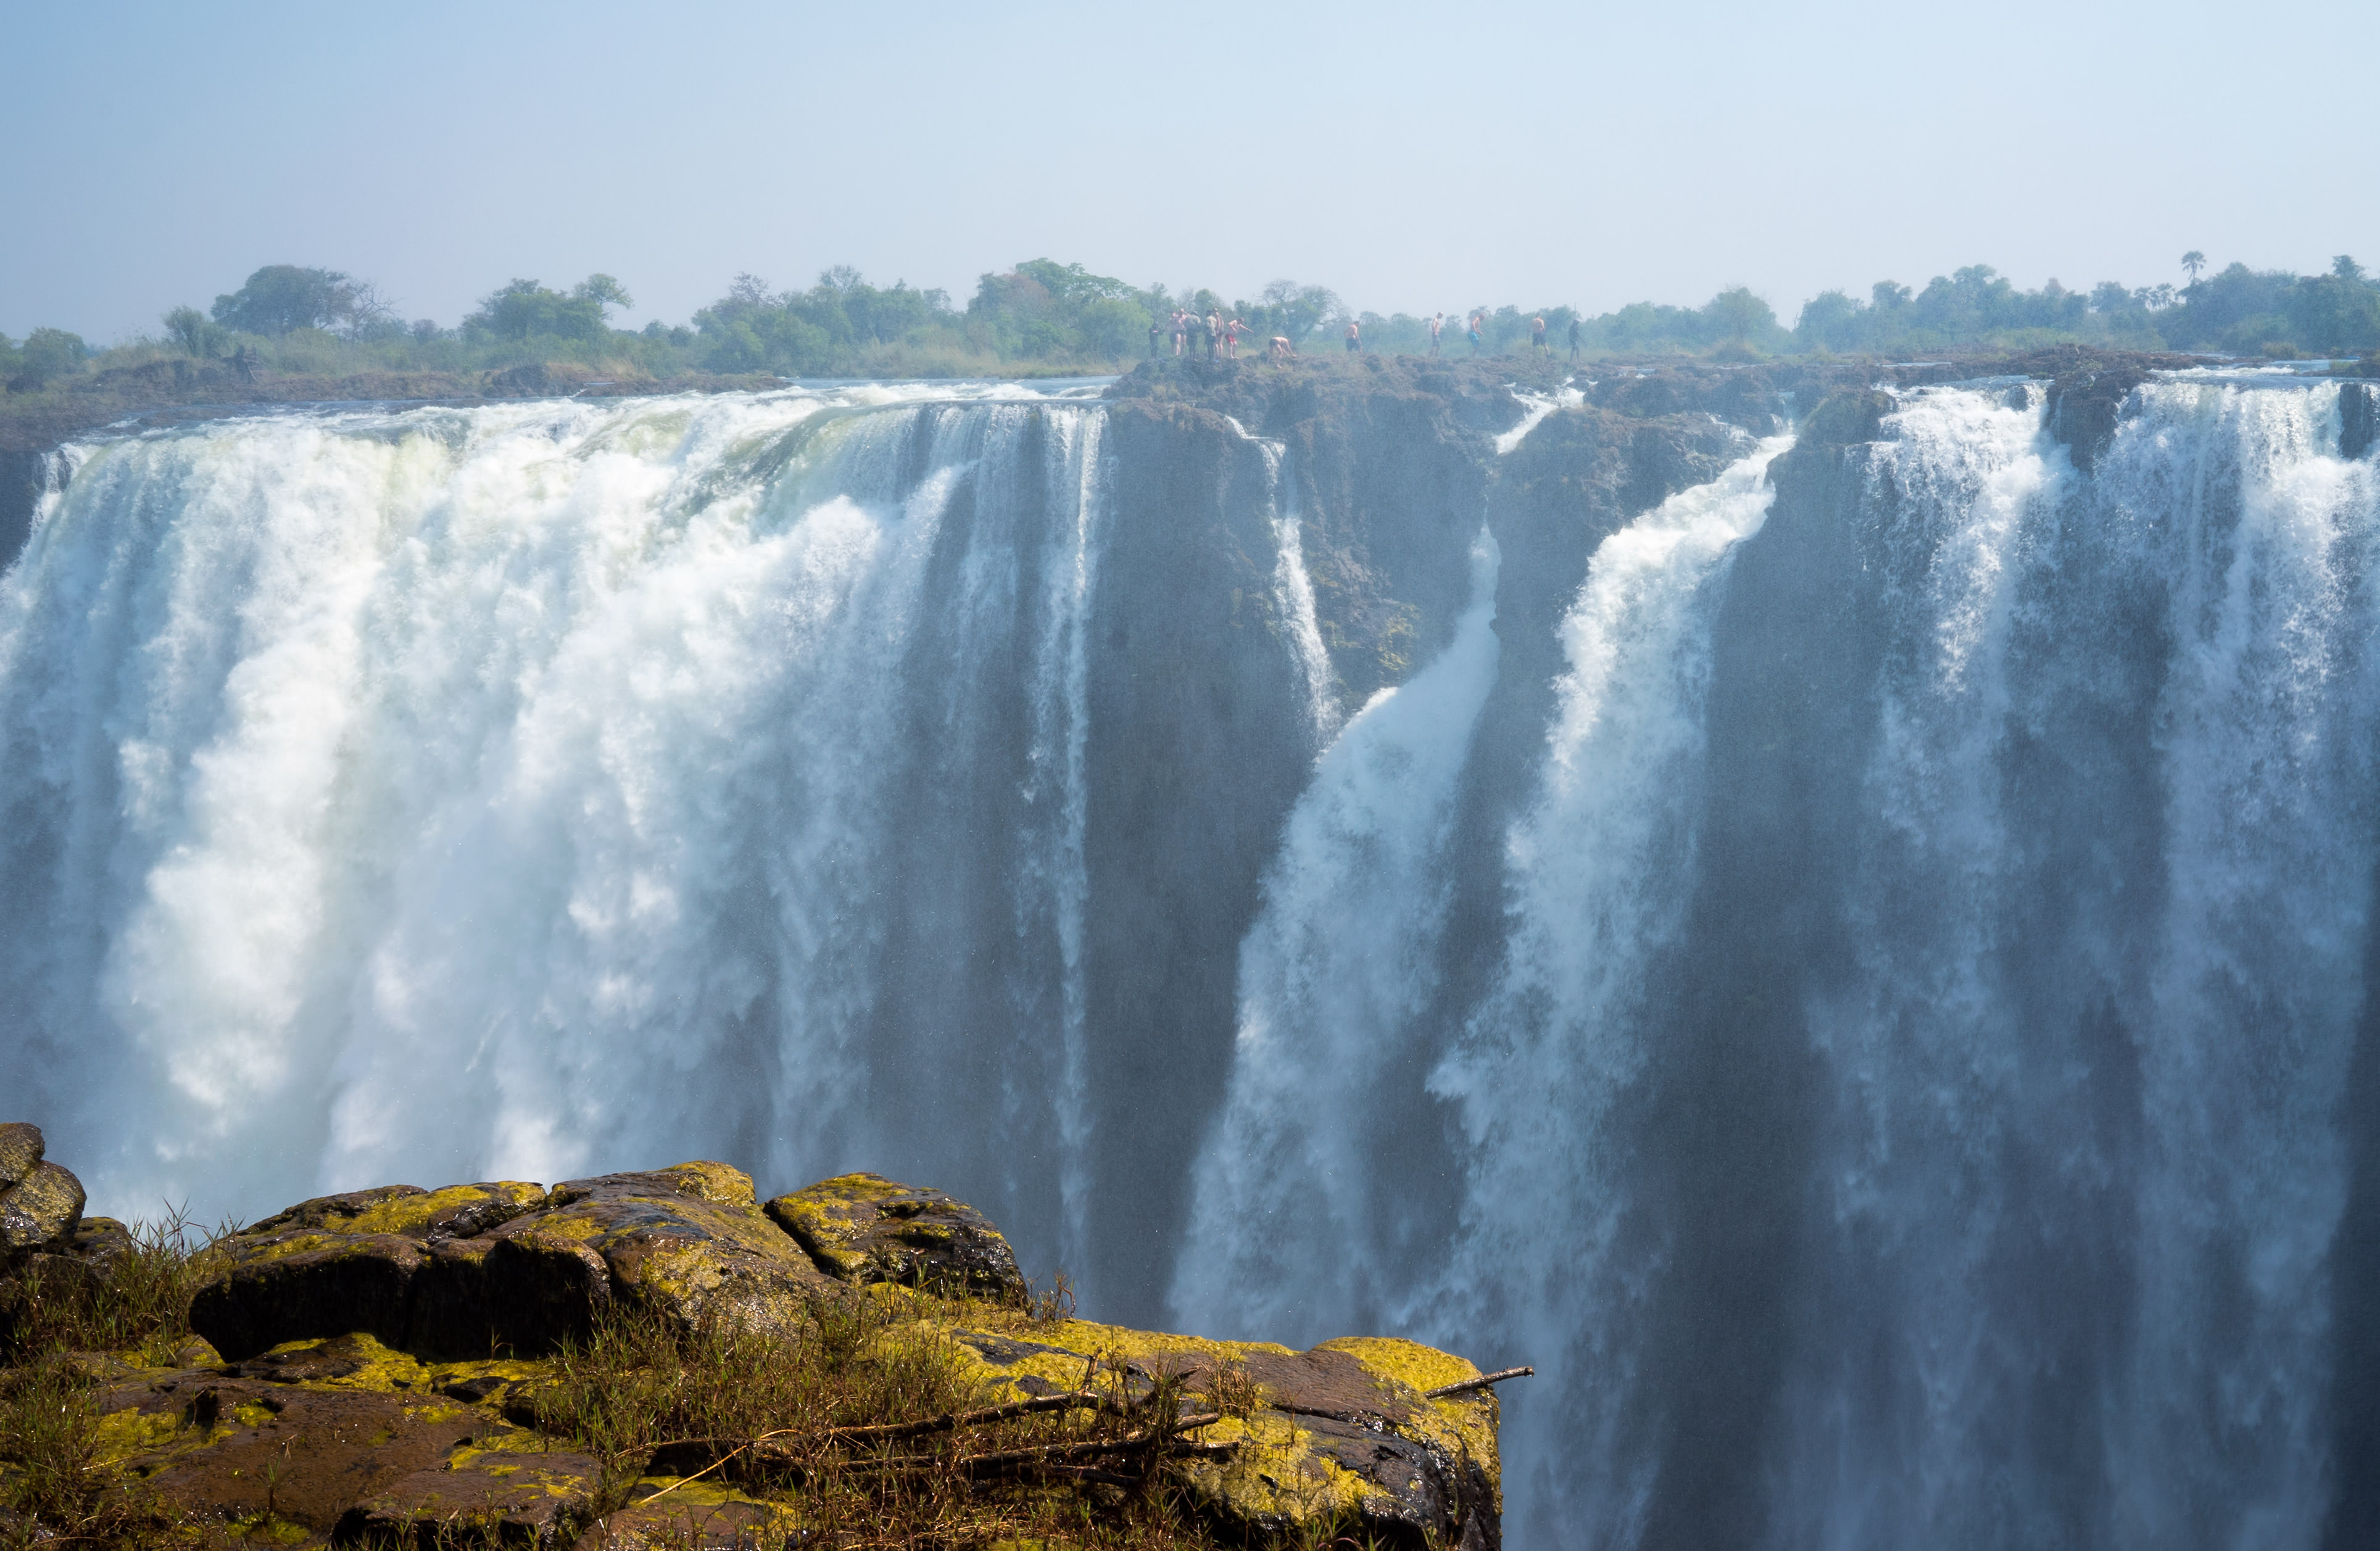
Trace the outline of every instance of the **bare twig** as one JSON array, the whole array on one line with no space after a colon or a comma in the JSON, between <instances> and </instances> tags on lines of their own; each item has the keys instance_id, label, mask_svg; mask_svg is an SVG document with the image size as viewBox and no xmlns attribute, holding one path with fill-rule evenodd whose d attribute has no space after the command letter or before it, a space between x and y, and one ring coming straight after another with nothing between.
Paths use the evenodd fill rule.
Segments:
<instances>
[{"instance_id":1,"label":"bare twig","mask_svg":"<svg viewBox=\"0 0 2380 1551\"><path fill-rule=\"evenodd\" d=\"M919 1422L832 1428L815 1436L820 1442L836 1443L890 1440L982 1425L1038 1412L1081 1409L1112 1409L1112 1402L1087 1391L1044 1397L965 1412L947 1413Z\"/></svg>"},{"instance_id":2,"label":"bare twig","mask_svg":"<svg viewBox=\"0 0 2380 1551\"><path fill-rule=\"evenodd\" d=\"M670 1440L651 1447L651 1458L656 1463L671 1455L711 1460L705 1472L748 1449L756 1459L785 1463L811 1447L890 1441L988 1424L1040 1412L1073 1410L1119 1410L1111 1400L1094 1394L1078 1392L1040 1398L964 1412L950 1412L918 1422L829 1428L795 1437L792 1428L749 1440L698 1438ZM766 1448L759 1447L765 1440L788 1438Z\"/></svg>"},{"instance_id":3,"label":"bare twig","mask_svg":"<svg viewBox=\"0 0 2380 1551\"><path fill-rule=\"evenodd\" d=\"M1233 1445L1205 1445L1180 1440L1173 1434L1222 1421L1220 1413L1202 1413L1179 1419L1165 1428L1132 1435L1123 1438L1061 1443L963 1457L948 1461L938 1456L906 1456L849 1461L844 1468L864 1472L928 1470L949 1462L970 1474L1038 1464L1051 1464L1111 1455L1135 1453L1159 1447L1170 1452L1209 1453L1228 1451Z\"/></svg>"},{"instance_id":4,"label":"bare twig","mask_svg":"<svg viewBox=\"0 0 2380 1551\"><path fill-rule=\"evenodd\" d=\"M792 1430L787 1429L764 1434L735 1448L732 1449L701 1470L683 1477L645 1498L638 1506L646 1506L683 1485L723 1466L738 1454L748 1448L756 1448L762 1443Z\"/></svg>"},{"instance_id":5,"label":"bare twig","mask_svg":"<svg viewBox=\"0 0 2380 1551\"><path fill-rule=\"evenodd\" d=\"M1481 1375L1424 1391L1425 1397L1433 1400L1446 1398L1470 1391L1489 1387L1504 1380L1534 1375L1534 1367L1520 1366Z\"/></svg>"}]
</instances>

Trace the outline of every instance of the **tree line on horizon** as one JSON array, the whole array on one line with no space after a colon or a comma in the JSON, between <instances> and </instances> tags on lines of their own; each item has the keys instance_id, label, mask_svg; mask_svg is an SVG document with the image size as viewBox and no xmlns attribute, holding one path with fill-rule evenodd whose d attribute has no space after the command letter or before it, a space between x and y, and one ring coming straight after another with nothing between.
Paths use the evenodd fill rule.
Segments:
<instances>
[{"instance_id":1,"label":"tree line on horizon","mask_svg":"<svg viewBox=\"0 0 2380 1551\"><path fill-rule=\"evenodd\" d=\"M1139 285L1039 258L983 276L963 307L940 289L874 285L848 265L827 270L807 289L779 291L747 273L686 324L615 328L610 315L634 303L618 279L598 273L562 291L519 278L492 292L455 327L401 317L373 285L335 271L287 264L263 266L206 310L182 305L163 315L161 333L97 351L67 330L38 327L20 342L0 333L0 381L11 394L45 392L81 375L171 357L233 363L237 369L340 377L370 370L472 371L562 359L659 381L697 373L881 377L1113 371L1170 343L1169 318L1177 309L1239 319L1257 336L1333 347L1351 321L1369 350L1420 354L1427 346L1427 322L1421 313L1354 313L1327 287L1279 280L1255 297L1227 300L1210 289ZM1575 320L1583 352L1594 356L1690 355L1744 360L1786 354L1898 355L1981 347L2027 348L2069 342L2281 357L2366 355L2380 349L2380 285L2348 255L2312 276L2233 264L2209 274L2202 254L2184 255L2187 283L2131 288L2111 280L2080 292L2053 281L2028 292L1984 264L1936 277L1921 290L1882 280L1862 299L1834 289L1810 298L1791 329L1748 287L1731 286L1697 309L1642 301L1590 318L1569 307L1472 306L1447 309L1443 349L1463 356L1464 321L1477 315L1487 353L1525 351L1537 316L1560 351Z\"/></svg>"}]
</instances>

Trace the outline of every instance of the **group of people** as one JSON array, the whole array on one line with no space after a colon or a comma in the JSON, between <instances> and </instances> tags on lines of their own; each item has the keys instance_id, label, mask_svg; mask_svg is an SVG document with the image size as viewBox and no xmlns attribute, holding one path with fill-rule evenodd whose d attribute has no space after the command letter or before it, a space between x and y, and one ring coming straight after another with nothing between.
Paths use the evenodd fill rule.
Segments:
<instances>
[{"instance_id":1,"label":"group of people","mask_svg":"<svg viewBox=\"0 0 2380 1551\"><path fill-rule=\"evenodd\" d=\"M1532 354L1549 359L1553 352L1546 319L1540 314L1531 320ZM1488 321L1485 311L1475 311L1465 321L1465 333L1474 357L1484 351L1484 333ZM1439 311L1427 320L1428 344L1427 354L1432 357L1440 356L1441 335L1446 315ZM1583 332L1580 321L1574 315L1568 323L1567 341L1570 361L1574 365L1579 358L1583 342ZM1352 323L1349 330L1349 349L1355 348L1355 330Z\"/></svg>"},{"instance_id":2,"label":"group of people","mask_svg":"<svg viewBox=\"0 0 2380 1551\"><path fill-rule=\"evenodd\" d=\"M1204 355L1208 359L1236 359L1239 338L1255 333L1253 328L1236 317L1226 319L1217 310L1202 315L1178 308L1171 315L1172 351L1175 357ZM1161 326L1152 319L1149 331L1151 358L1160 355ZM1277 358L1291 354L1290 342L1283 336L1273 336L1270 354Z\"/></svg>"},{"instance_id":3,"label":"group of people","mask_svg":"<svg viewBox=\"0 0 2380 1551\"><path fill-rule=\"evenodd\" d=\"M1171 315L1172 348L1175 357L1203 356L1209 359L1236 359L1238 340L1256 332L1239 318L1226 318L1218 310L1202 315L1177 307ZM1464 329L1474 357L1483 353L1487 314L1476 310L1465 320ZM1546 319L1541 315L1531 319L1532 354L1549 359L1552 353ZM1427 320L1428 356L1439 357L1445 315L1441 310ZM1567 339L1570 361L1574 364L1580 357L1583 327L1574 316L1568 323ZM1344 348L1351 354L1363 350L1359 321L1351 319L1345 327ZM1287 336L1271 336L1268 355L1272 359L1284 359L1295 352ZM1164 326L1153 319L1149 327L1150 358L1160 356Z\"/></svg>"}]
</instances>

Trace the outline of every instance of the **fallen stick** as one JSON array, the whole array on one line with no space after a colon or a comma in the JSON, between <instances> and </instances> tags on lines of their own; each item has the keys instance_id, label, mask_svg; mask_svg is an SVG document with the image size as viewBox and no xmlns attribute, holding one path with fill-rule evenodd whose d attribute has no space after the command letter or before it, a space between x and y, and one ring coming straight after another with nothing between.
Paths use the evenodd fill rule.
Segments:
<instances>
[{"instance_id":1,"label":"fallen stick","mask_svg":"<svg viewBox=\"0 0 2380 1551\"><path fill-rule=\"evenodd\" d=\"M1481 1375L1424 1391L1425 1398L1435 1400L1451 1397L1469 1391L1489 1387L1504 1380L1525 1376L1534 1376L1534 1367L1520 1366Z\"/></svg>"},{"instance_id":2,"label":"fallen stick","mask_svg":"<svg viewBox=\"0 0 2380 1551\"><path fill-rule=\"evenodd\" d=\"M986 1424L1044 1412L1110 1407L1112 1403L1089 1392L1076 1392L1034 1399L966 1412L947 1413L920 1422L832 1428L813 1436L820 1441L832 1443L890 1440Z\"/></svg>"},{"instance_id":3,"label":"fallen stick","mask_svg":"<svg viewBox=\"0 0 2380 1551\"><path fill-rule=\"evenodd\" d=\"M743 1446L730 1450L701 1470L673 1483L642 1500L638 1507L646 1506L683 1485L722 1466L746 1448L756 1448L762 1443L778 1435L773 1433L763 1434Z\"/></svg>"},{"instance_id":4,"label":"fallen stick","mask_svg":"<svg viewBox=\"0 0 2380 1551\"><path fill-rule=\"evenodd\" d=\"M1175 1437L1179 1432L1222 1421L1221 1413L1204 1413L1182 1418L1161 1430L1140 1433L1119 1439L1098 1439L1053 1444L963 1457L948 1461L938 1456L907 1456L844 1461L844 1470L866 1472L932 1469L950 1462L970 1474L1040 1463L1056 1463L1115 1454L1138 1452L1155 1447L1185 1453L1225 1452L1234 1445L1204 1445Z\"/></svg>"},{"instance_id":5,"label":"fallen stick","mask_svg":"<svg viewBox=\"0 0 2380 1551\"><path fill-rule=\"evenodd\" d=\"M649 1467L668 1463L690 1466L708 1460L704 1472L749 1448L756 1459L787 1463L807 1448L826 1445L888 1441L983 1425L1040 1412L1082 1409L1115 1411L1114 1402L1088 1392L1072 1392L964 1412L951 1412L917 1422L832 1428L796 1436L790 1428L750 1440L696 1438L671 1440L655 1446ZM762 1448L764 1440L785 1439Z\"/></svg>"}]
</instances>

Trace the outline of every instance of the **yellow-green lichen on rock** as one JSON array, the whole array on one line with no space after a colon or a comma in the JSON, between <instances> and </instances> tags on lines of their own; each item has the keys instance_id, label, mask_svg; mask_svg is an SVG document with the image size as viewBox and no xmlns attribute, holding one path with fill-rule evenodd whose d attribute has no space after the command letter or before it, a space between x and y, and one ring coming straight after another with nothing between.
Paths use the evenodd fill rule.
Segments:
<instances>
[{"instance_id":1,"label":"yellow-green lichen on rock","mask_svg":"<svg viewBox=\"0 0 2380 1551\"><path fill-rule=\"evenodd\" d=\"M981 1213L942 1192L908 1186L872 1173L856 1171L770 1200L766 1213L798 1242L817 1264L842 1280L857 1283L894 1282L998 1299L1022 1299L1026 1287L1007 1241Z\"/></svg>"},{"instance_id":2,"label":"yellow-green lichen on rock","mask_svg":"<svg viewBox=\"0 0 2380 1551\"><path fill-rule=\"evenodd\" d=\"M1220 1416L1194 1432L1207 1451L1172 1460L1172 1480L1222 1538L1256 1543L1350 1534L1398 1544L1490 1551L1500 1510L1496 1398L1486 1388L1433 1400L1427 1391L1478 1376L1464 1359L1399 1339L1349 1337L1301 1351L1274 1342L1218 1340L1029 1313L1004 1239L962 1202L869 1174L846 1175L759 1204L748 1176L722 1163L698 1162L542 1186L501 1181L431 1191L392 1186L304 1202L211 1251L191 1321L200 1333L168 1370L94 1359L106 1460L185 1510L261 1530L287 1522L344 1539L418 1540L438 1524L470 1525L542 1544L577 1533L601 1505L619 1503L620 1471L698 1469L667 1453L609 1462L612 1474L537 1427L572 1412L585 1358L545 1359L592 1331L606 1307L659 1315L688 1330L719 1325L808 1339L831 1327L866 1332L856 1360L872 1372L929 1374L972 1405L1098 1390L1109 1411L1097 1425L1139 1427L1162 1399ZM602 1523L608 1545L661 1546L723 1526L748 1536L789 1534L800 1484L748 1477L737 1486L651 1472Z\"/></svg>"},{"instance_id":3,"label":"yellow-green lichen on rock","mask_svg":"<svg viewBox=\"0 0 2380 1551\"><path fill-rule=\"evenodd\" d=\"M1119 1369L1149 1381L1178 1375L1195 1407L1204 1410L1210 1396L1242 1393L1254 1403L1199 1432L1200 1442L1236 1444L1228 1455L1187 1460L1178 1466L1201 1509L1251 1538L1295 1537L1342 1525L1448 1545L1485 1544L1500 1517L1500 1472L1491 1391L1432 1400L1423 1390L1478 1376L1475 1364L1417 1343L1391 1339L1338 1339L1303 1352L1274 1343L1220 1341L1071 1319L1017 1327L953 1326L941 1332L976 1369L981 1392L998 1401L1036 1398L1099 1385Z\"/></svg>"}]
</instances>

